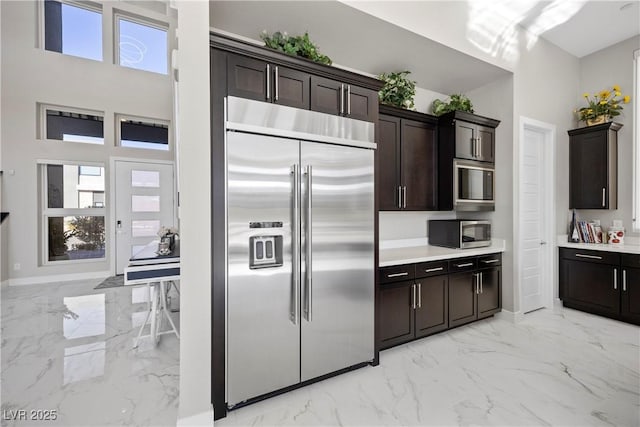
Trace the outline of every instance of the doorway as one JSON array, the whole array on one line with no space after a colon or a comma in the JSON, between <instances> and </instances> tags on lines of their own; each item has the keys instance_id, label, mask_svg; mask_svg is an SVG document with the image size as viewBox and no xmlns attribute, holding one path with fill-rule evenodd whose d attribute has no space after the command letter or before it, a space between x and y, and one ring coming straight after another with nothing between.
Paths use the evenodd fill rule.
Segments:
<instances>
[{"instance_id":1,"label":"doorway","mask_svg":"<svg viewBox=\"0 0 640 427\"><path fill-rule=\"evenodd\" d=\"M115 266L116 274L122 274L131 257L152 241L159 239L157 232L161 226L170 227L176 226L174 187L174 163L160 162L138 162L115 160L113 169L115 177L115 235L116 261Z\"/></svg>"},{"instance_id":2,"label":"doorway","mask_svg":"<svg viewBox=\"0 0 640 427\"><path fill-rule=\"evenodd\" d=\"M519 173L518 252L518 267L520 298L520 312L527 313L544 307L551 308L553 304L554 271L553 263L555 224L555 210L554 206L555 194L555 126L521 116L520 124Z\"/></svg>"}]
</instances>

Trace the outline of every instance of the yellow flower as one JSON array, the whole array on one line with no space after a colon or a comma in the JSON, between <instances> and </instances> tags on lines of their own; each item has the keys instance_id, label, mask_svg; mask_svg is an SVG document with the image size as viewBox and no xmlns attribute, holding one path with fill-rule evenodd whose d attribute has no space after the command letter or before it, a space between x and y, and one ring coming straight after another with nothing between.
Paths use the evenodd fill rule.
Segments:
<instances>
[{"instance_id":1,"label":"yellow flower","mask_svg":"<svg viewBox=\"0 0 640 427\"><path fill-rule=\"evenodd\" d=\"M617 92L620 92L621 90L619 85L613 85L613 90ZM618 94L617 96L619 96Z\"/></svg>"},{"instance_id":2,"label":"yellow flower","mask_svg":"<svg viewBox=\"0 0 640 427\"><path fill-rule=\"evenodd\" d=\"M618 97L622 96L621 92L618 90L619 91L615 91L615 96Z\"/></svg>"},{"instance_id":3,"label":"yellow flower","mask_svg":"<svg viewBox=\"0 0 640 427\"><path fill-rule=\"evenodd\" d=\"M601 105L606 105L607 103L607 101L606 100L602 100L598 103Z\"/></svg>"},{"instance_id":4,"label":"yellow flower","mask_svg":"<svg viewBox=\"0 0 640 427\"><path fill-rule=\"evenodd\" d=\"M630 102L630 97L629 95L625 95L623 99L623 102L626 104Z\"/></svg>"},{"instance_id":5,"label":"yellow flower","mask_svg":"<svg viewBox=\"0 0 640 427\"><path fill-rule=\"evenodd\" d=\"M605 99L609 97L610 95L610 91L606 90L603 90L599 92L599 96L601 99Z\"/></svg>"},{"instance_id":6,"label":"yellow flower","mask_svg":"<svg viewBox=\"0 0 640 427\"><path fill-rule=\"evenodd\" d=\"M589 93L583 93L583 97L586 98L590 97L589 96Z\"/></svg>"}]
</instances>

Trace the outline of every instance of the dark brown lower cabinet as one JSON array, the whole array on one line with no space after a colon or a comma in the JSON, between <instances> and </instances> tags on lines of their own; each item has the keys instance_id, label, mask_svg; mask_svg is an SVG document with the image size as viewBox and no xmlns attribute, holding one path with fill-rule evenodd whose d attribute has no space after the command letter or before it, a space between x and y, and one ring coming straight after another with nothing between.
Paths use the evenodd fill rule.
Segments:
<instances>
[{"instance_id":1,"label":"dark brown lower cabinet","mask_svg":"<svg viewBox=\"0 0 640 427\"><path fill-rule=\"evenodd\" d=\"M640 256L602 251L560 248L559 270L560 274L560 294L564 306L640 325Z\"/></svg>"},{"instance_id":2,"label":"dark brown lower cabinet","mask_svg":"<svg viewBox=\"0 0 640 427\"><path fill-rule=\"evenodd\" d=\"M415 334L415 330L414 311L412 306L413 290L414 281L413 280L386 284L381 287L380 294L380 302L379 319L381 343L381 348L387 348L412 340Z\"/></svg>"},{"instance_id":3,"label":"dark brown lower cabinet","mask_svg":"<svg viewBox=\"0 0 640 427\"><path fill-rule=\"evenodd\" d=\"M448 275L446 275L416 279L416 283L418 286L418 305L415 311L415 334L416 338L427 336L448 328Z\"/></svg>"},{"instance_id":4,"label":"dark brown lower cabinet","mask_svg":"<svg viewBox=\"0 0 640 427\"><path fill-rule=\"evenodd\" d=\"M379 302L377 314L379 333L379 349L384 349L470 322L490 316L501 310L501 254L494 254L485 256L465 258L449 261L437 261L381 268L378 273L379 287ZM477 268L481 265L492 265L486 268Z\"/></svg>"}]
</instances>

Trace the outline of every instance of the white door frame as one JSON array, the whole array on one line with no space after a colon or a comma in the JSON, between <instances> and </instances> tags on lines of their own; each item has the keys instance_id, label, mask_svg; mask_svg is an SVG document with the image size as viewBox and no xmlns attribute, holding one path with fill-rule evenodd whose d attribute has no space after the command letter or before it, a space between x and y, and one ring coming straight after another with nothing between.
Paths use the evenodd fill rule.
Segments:
<instances>
[{"instance_id":1,"label":"white door frame","mask_svg":"<svg viewBox=\"0 0 640 427\"><path fill-rule=\"evenodd\" d=\"M177 213L177 207L178 203L177 194L177 175L175 162L171 160L167 160L143 158L121 157L114 156L109 158L109 187L108 191L109 197L109 222L115 221L116 215L116 192L115 163L119 161L137 163L163 164L172 165L174 168L174 178L172 183L173 187L174 203L174 216L176 219L176 226L179 226L179 219ZM109 270L112 276L116 274L116 234L117 230L114 224L109 223L105 228L108 232L110 246L112 250L109 256Z\"/></svg>"},{"instance_id":2,"label":"white door frame","mask_svg":"<svg viewBox=\"0 0 640 427\"><path fill-rule=\"evenodd\" d=\"M522 216L520 211L521 207L520 199L522 191L524 153L523 146L525 142L525 130L533 130L544 134L542 163L544 167L543 175L544 181L541 191L545 201L544 206L544 223L546 228L543 232L543 238L547 243L543 255L543 261L545 268L544 275L542 279L544 284L543 293L544 308L553 308L553 300L557 287L556 260L554 256L556 244L556 212L555 208L556 192L555 186L556 176L556 126L551 124L526 117L520 115L519 128L519 136L517 146L517 179L514 194L515 201L514 206L514 248L515 254L514 258L517 284L518 310L519 314L523 314L522 269L523 262L521 258L522 254L521 224L519 220Z\"/></svg>"}]
</instances>

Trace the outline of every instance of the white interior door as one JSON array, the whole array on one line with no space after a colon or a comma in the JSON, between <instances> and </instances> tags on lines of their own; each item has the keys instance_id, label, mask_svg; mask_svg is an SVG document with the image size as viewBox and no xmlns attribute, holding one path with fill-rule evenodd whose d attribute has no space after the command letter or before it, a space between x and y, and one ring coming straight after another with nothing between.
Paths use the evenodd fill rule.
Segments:
<instances>
[{"instance_id":1,"label":"white interior door","mask_svg":"<svg viewBox=\"0 0 640 427\"><path fill-rule=\"evenodd\" d=\"M176 226L174 192L174 164L115 161L115 212L116 248L116 274L122 274L132 255L137 252L150 242L159 238L157 233L160 226Z\"/></svg>"},{"instance_id":2,"label":"white interior door","mask_svg":"<svg viewBox=\"0 0 640 427\"><path fill-rule=\"evenodd\" d=\"M520 272L521 310L525 313L541 308L548 305L551 292L552 282L549 275L551 270L550 259L551 244L550 231L552 227L549 212L552 208L550 195L547 186L548 168L553 168L553 164L545 161L545 150L549 149L551 135L550 130L525 126L521 143L520 178Z\"/></svg>"}]
</instances>

